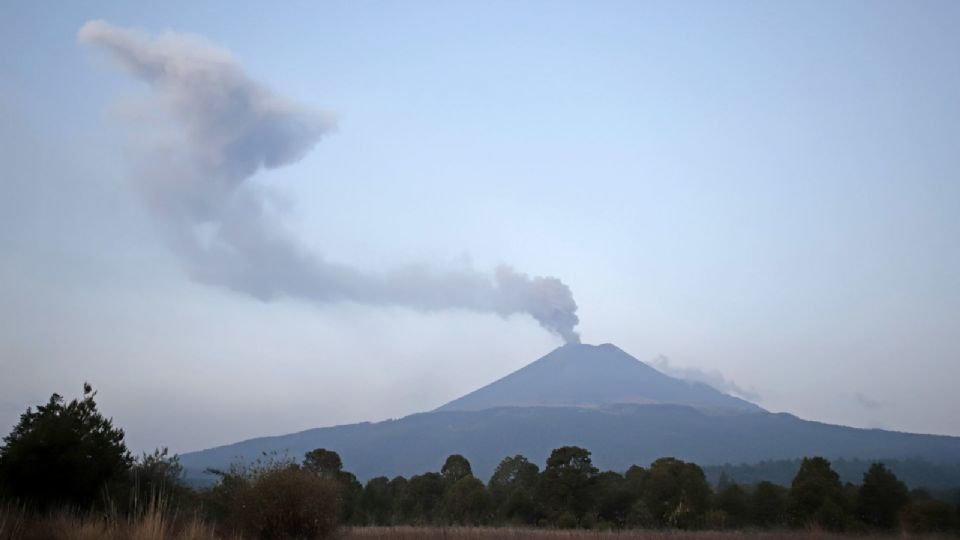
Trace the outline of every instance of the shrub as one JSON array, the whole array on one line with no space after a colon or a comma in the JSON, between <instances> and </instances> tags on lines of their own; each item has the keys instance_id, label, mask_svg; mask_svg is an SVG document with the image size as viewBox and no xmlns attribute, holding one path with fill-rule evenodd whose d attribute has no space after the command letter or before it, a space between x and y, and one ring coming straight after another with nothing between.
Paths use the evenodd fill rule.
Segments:
<instances>
[{"instance_id":1,"label":"shrub","mask_svg":"<svg viewBox=\"0 0 960 540\"><path fill-rule=\"evenodd\" d=\"M560 515L557 521L557 527L561 529L573 529L577 527L578 523L575 515L571 512L567 511Z\"/></svg>"},{"instance_id":2,"label":"shrub","mask_svg":"<svg viewBox=\"0 0 960 540\"><path fill-rule=\"evenodd\" d=\"M246 533L253 537L265 540L326 538L335 530L339 515L337 486L335 481L312 474L294 465L268 471L255 480L239 499L242 514L240 520Z\"/></svg>"},{"instance_id":3,"label":"shrub","mask_svg":"<svg viewBox=\"0 0 960 540\"><path fill-rule=\"evenodd\" d=\"M246 537L264 540L302 539L311 540L329 537L336 529L340 515L339 484L335 479L316 474L288 461L268 461L259 461L250 467L234 466L227 472L218 472L222 480L213 493L215 510L219 510L226 523Z\"/></svg>"},{"instance_id":4,"label":"shrub","mask_svg":"<svg viewBox=\"0 0 960 540\"><path fill-rule=\"evenodd\" d=\"M952 505L942 500L928 499L915 501L904 508L902 517L904 528L913 533L947 533L960 527L960 523Z\"/></svg>"},{"instance_id":5,"label":"shrub","mask_svg":"<svg viewBox=\"0 0 960 540\"><path fill-rule=\"evenodd\" d=\"M152 454L145 453L133 463L130 473L130 489L128 505L128 510L134 510L156 498L162 498L173 506L188 505L194 501L196 494L183 480L182 468L176 455L169 455L167 448L155 450Z\"/></svg>"}]
</instances>

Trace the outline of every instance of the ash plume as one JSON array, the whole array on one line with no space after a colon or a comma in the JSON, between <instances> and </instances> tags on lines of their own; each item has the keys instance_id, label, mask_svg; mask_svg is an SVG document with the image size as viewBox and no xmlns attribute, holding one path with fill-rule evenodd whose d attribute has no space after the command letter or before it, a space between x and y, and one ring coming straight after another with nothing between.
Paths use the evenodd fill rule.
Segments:
<instances>
[{"instance_id":1,"label":"ash plume","mask_svg":"<svg viewBox=\"0 0 960 540\"><path fill-rule=\"evenodd\" d=\"M374 305L398 305L422 311L458 309L507 315L524 312L568 342L579 342L577 308L569 287L556 277L529 276L503 265L490 274L472 270L446 271L415 265L376 274L327 260L322 255L307 250L283 228L268 190L249 182L258 171L292 164L303 158L336 125L332 116L276 95L267 87L249 77L230 53L200 38L167 32L154 38L137 31L115 27L103 21L89 21L78 31L79 42L105 50L124 71L152 89L151 107L161 111L173 128L152 151L140 156L134 181L150 210L166 230L171 247L184 262L191 277L200 282L229 288L266 301L287 296L320 303L353 302Z\"/></svg>"},{"instance_id":2,"label":"ash plume","mask_svg":"<svg viewBox=\"0 0 960 540\"><path fill-rule=\"evenodd\" d=\"M694 382L704 383L719 391L735 395L751 401L757 401L762 398L754 389L745 389L732 380L727 378L719 370L704 370L693 367L683 367L672 364L667 356L658 355L650 364L660 372L678 378Z\"/></svg>"}]
</instances>

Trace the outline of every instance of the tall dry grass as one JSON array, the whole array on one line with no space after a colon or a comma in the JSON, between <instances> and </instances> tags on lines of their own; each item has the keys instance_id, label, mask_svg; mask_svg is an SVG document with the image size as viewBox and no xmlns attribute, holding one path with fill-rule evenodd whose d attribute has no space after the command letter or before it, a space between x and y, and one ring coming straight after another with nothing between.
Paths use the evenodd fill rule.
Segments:
<instances>
[{"instance_id":1,"label":"tall dry grass","mask_svg":"<svg viewBox=\"0 0 960 540\"><path fill-rule=\"evenodd\" d=\"M554 530L513 528L452 528L430 527L362 527L344 531L343 540L844 540L872 538L877 536L865 536L847 535L817 531L611 531ZM932 540L939 537L927 536L895 535L887 538Z\"/></svg>"},{"instance_id":2,"label":"tall dry grass","mask_svg":"<svg viewBox=\"0 0 960 540\"><path fill-rule=\"evenodd\" d=\"M0 507L0 540L233 540L217 534L213 527L194 516L182 516L159 500L150 502L146 507L125 517L119 517L114 513L79 513L66 510L39 516L26 511L23 507L8 503Z\"/></svg>"},{"instance_id":3,"label":"tall dry grass","mask_svg":"<svg viewBox=\"0 0 960 540\"><path fill-rule=\"evenodd\" d=\"M0 540L244 540L240 537L221 534L212 526L194 517L178 517L175 512L160 505L152 505L131 517L117 518L102 514L79 514L68 512L61 512L41 517L34 517L19 507L8 505L0 507ZM884 538L876 535L847 535L817 531L611 531L555 530L516 528L402 527L363 527L343 529L334 537L338 540L858 540L868 538ZM885 538L905 540L928 540L954 538L945 536L922 536L902 534Z\"/></svg>"}]
</instances>

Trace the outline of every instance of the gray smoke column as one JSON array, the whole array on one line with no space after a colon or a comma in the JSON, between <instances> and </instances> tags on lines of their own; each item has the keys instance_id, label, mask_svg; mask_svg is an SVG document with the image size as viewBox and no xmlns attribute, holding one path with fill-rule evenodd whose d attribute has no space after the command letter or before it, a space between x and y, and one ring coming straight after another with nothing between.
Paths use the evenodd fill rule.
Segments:
<instances>
[{"instance_id":1,"label":"gray smoke column","mask_svg":"<svg viewBox=\"0 0 960 540\"><path fill-rule=\"evenodd\" d=\"M259 171L293 164L305 156L324 135L336 128L332 116L285 99L246 75L232 55L198 37L167 32L154 38L140 32L115 27L103 21L89 21L79 30L79 42L105 49L125 72L149 85L156 103L150 104L165 115L175 129L153 151L141 157L135 181L151 211L168 231L171 246L184 261L193 279L247 293L264 301L282 297L304 298L315 302L356 302L374 305L399 305L423 311L458 309L501 314L526 313L567 342L579 342L577 308L569 287L555 277L532 277L502 265L491 275L475 271L441 271L421 266L410 266L375 274L330 261L303 248L281 225L268 192L248 181Z\"/></svg>"}]
</instances>

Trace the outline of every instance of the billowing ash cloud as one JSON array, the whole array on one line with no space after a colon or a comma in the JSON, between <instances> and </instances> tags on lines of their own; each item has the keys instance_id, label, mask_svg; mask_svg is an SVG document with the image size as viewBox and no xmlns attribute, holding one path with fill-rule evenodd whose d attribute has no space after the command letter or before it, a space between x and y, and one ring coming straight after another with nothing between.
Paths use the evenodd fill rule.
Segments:
<instances>
[{"instance_id":1,"label":"billowing ash cloud","mask_svg":"<svg viewBox=\"0 0 960 540\"><path fill-rule=\"evenodd\" d=\"M306 155L322 137L336 126L331 116L282 98L248 76L228 52L196 37L165 33L155 38L100 21L87 22L79 31L79 41L105 49L126 72L151 86L156 103L176 128L172 136L140 162L136 182L152 211L168 230L171 244L187 265L192 278L205 283L228 287L266 301L280 297L296 297L318 302L357 302L376 305L399 305L421 310L460 309L501 314L526 313L568 342L578 342L576 305L569 287L555 277L532 277L502 265L491 276L477 271L440 271L419 265L376 274L332 262L303 248L278 222L267 192L248 182L258 171L295 163Z\"/></svg>"}]
</instances>

